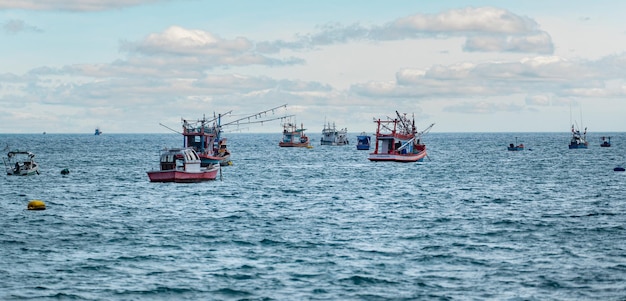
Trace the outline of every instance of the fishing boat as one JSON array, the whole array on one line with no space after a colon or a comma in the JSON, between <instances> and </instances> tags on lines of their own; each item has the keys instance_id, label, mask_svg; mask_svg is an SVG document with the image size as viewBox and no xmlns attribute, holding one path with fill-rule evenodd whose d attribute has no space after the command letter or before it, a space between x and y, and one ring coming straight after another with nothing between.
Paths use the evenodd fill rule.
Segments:
<instances>
[{"instance_id":1,"label":"fishing boat","mask_svg":"<svg viewBox=\"0 0 626 301\"><path fill-rule=\"evenodd\" d=\"M337 131L334 121L331 127L330 121L326 124L324 126L322 133L321 141L321 145L331 145L335 146L340 145L345 145L350 144L347 135L347 127Z\"/></svg>"},{"instance_id":2,"label":"fishing boat","mask_svg":"<svg viewBox=\"0 0 626 301\"><path fill-rule=\"evenodd\" d=\"M268 113L273 114L281 108L286 108L286 104L242 117L238 119L226 122L222 122L223 118L233 111L217 114L214 113L212 119L208 119L204 116L196 121L182 119L182 133L167 126L160 123L160 125L172 131L183 135L184 139L183 148L193 148L197 153L201 159L201 163L203 167L209 166L213 164L218 164L222 166L232 165L231 158L231 153L227 146L227 139L222 136L225 128L233 126L238 127L242 125L260 123L262 124L271 121L286 118L290 116L267 117Z\"/></svg>"},{"instance_id":3,"label":"fishing boat","mask_svg":"<svg viewBox=\"0 0 626 301\"><path fill-rule=\"evenodd\" d=\"M24 176L30 175L39 174L39 164L35 162L34 158L35 156L34 154L28 151L13 150L8 152L7 157L3 158L4 163L7 175L11 175Z\"/></svg>"},{"instance_id":4,"label":"fishing boat","mask_svg":"<svg viewBox=\"0 0 626 301\"><path fill-rule=\"evenodd\" d=\"M226 142L225 138L221 138L221 125L220 127L221 114L212 120L208 120L204 115L203 118L196 121L189 121L183 118L182 122L184 141L184 148L193 148L197 153L201 160L201 166L206 167L215 164L228 165L230 161L230 153L226 147Z\"/></svg>"},{"instance_id":5,"label":"fishing boat","mask_svg":"<svg viewBox=\"0 0 626 301\"><path fill-rule=\"evenodd\" d=\"M608 137L602 136L601 138L601 142L600 146L603 147L610 147L611 145L611 138L609 135Z\"/></svg>"},{"instance_id":6,"label":"fishing boat","mask_svg":"<svg viewBox=\"0 0 626 301\"><path fill-rule=\"evenodd\" d=\"M96 128L94 134L95 135L101 135L102 133L103 132L99 129L101 128ZM45 132L44 133L45 135Z\"/></svg>"},{"instance_id":7,"label":"fishing boat","mask_svg":"<svg viewBox=\"0 0 626 301\"><path fill-rule=\"evenodd\" d=\"M375 148L373 153L370 153L368 159L372 161L412 162L418 162L423 161L427 154L426 145L422 143L421 137L429 131L434 126L434 122L424 130L420 132L417 131L415 125L415 118L409 119L405 114L401 115L396 111L397 118L384 120L376 119L374 121L377 125L375 136Z\"/></svg>"},{"instance_id":8,"label":"fishing boat","mask_svg":"<svg viewBox=\"0 0 626 301\"><path fill-rule=\"evenodd\" d=\"M227 139L225 138L220 138L218 144L217 153L216 155L221 158L220 162L219 162L221 166L231 165L232 163L230 160L230 153L227 147Z\"/></svg>"},{"instance_id":9,"label":"fishing boat","mask_svg":"<svg viewBox=\"0 0 626 301\"><path fill-rule=\"evenodd\" d=\"M283 125L283 137L279 144L280 147L310 147L310 143L309 138L304 132L306 129L303 128L303 124L301 122L301 127L298 129L294 123L290 122L284 122Z\"/></svg>"},{"instance_id":10,"label":"fishing boat","mask_svg":"<svg viewBox=\"0 0 626 301\"><path fill-rule=\"evenodd\" d=\"M512 143L507 147L508 151L520 151L524 150L524 145L523 143L519 144L517 144L517 138L516 136L516 140L515 144Z\"/></svg>"},{"instance_id":11,"label":"fishing boat","mask_svg":"<svg viewBox=\"0 0 626 301\"><path fill-rule=\"evenodd\" d=\"M203 168L201 163L201 159L198 153L192 148L188 148L180 149L175 148L171 149L165 149L160 152L160 169L147 172L150 182L175 182L180 183L197 182L215 180L220 169L219 164L212 164Z\"/></svg>"},{"instance_id":12,"label":"fishing boat","mask_svg":"<svg viewBox=\"0 0 626 301\"><path fill-rule=\"evenodd\" d=\"M357 144L356 146L357 150L369 150L370 148L371 137L367 134L367 133L363 132L361 134L357 136Z\"/></svg>"},{"instance_id":13,"label":"fishing boat","mask_svg":"<svg viewBox=\"0 0 626 301\"><path fill-rule=\"evenodd\" d=\"M570 149L587 149L588 147L588 143L586 139L587 128L585 128L583 133L581 134L580 130L576 129L575 128L573 124L571 129L572 135L572 137L570 141L569 148Z\"/></svg>"}]
</instances>

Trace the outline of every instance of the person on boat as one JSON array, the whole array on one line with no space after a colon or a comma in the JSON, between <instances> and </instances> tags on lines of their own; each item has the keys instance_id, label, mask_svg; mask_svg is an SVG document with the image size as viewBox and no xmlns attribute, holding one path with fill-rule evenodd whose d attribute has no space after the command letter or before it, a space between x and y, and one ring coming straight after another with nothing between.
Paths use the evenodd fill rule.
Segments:
<instances>
[{"instance_id":1,"label":"person on boat","mask_svg":"<svg viewBox=\"0 0 626 301\"><path fill-rule=\"evenodd\" d=\"M20 171L20 167L19 162L16 162L15 165L15 169L14 167L15 172L19 172Z\"/></svg>"}]
</instances>

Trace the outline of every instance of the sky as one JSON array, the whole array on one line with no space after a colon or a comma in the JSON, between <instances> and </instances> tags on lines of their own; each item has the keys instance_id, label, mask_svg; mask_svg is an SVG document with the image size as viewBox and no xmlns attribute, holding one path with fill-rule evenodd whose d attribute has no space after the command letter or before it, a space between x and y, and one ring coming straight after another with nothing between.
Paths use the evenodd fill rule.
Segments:
<instances>
[{"instance_id":1,"label":"sky","mask_svg":"<svg viewBox=\"0 0 626 301\"><path fill-rule=\"evenodd\" d=\"M226 112L225 123L286 104L286 108L271 110L262 118L289 117L312 133L321 132L327 122L354 133L375 132L374 118L394 117L397 112L415 116L418 129L436 123L431 132L569 132L572 124L592 132L623 132L626 128L626 29L625 1L446 1L384 0L353 1L343 0L291 1L266 0L224 1L201 0L0 0L0 133L92 133L97 126L105 133L164 133L181 128L181 119L194 120ZM227 130L247 132L282 132L281 120L235 126Z\"/></svg>"}]
</instances>

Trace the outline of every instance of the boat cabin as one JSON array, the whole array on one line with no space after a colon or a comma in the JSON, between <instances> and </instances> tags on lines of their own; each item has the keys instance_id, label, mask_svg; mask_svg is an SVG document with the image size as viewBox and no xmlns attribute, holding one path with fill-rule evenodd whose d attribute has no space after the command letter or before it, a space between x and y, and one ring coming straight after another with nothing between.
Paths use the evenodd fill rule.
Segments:
<instances>
[{"instance_id":1,"label":"boat cabin","mask_svg":"<svg viewBox=\"0 0 626 301\"><path fill-rule=\"evenodd\" d=\"M161 153L160 160L160 170L164 171L167 170L175 170L196 171L200 171L200 158L196 152L191 148L187 148L183 149L169 149L165 150Z\"/></svg>"}]
</instances>

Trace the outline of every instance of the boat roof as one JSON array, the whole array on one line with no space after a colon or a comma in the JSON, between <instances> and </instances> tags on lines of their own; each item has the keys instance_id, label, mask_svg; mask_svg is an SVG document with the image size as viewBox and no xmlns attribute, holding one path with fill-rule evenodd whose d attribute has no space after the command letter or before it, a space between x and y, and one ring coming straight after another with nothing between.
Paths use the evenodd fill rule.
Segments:
<instances>
[{"instance_id":1,"label":"boat roof","mask_svg":"<svg viewBox=\"0 0 626 301\"><path fill-rule=\"evenodd\" d=\"M10 156L18 154L26 155L34 157L35 156L32 152L28 151L14 150L10 151L9 151L7 155Z\"/></svg>"}]
</instances>

